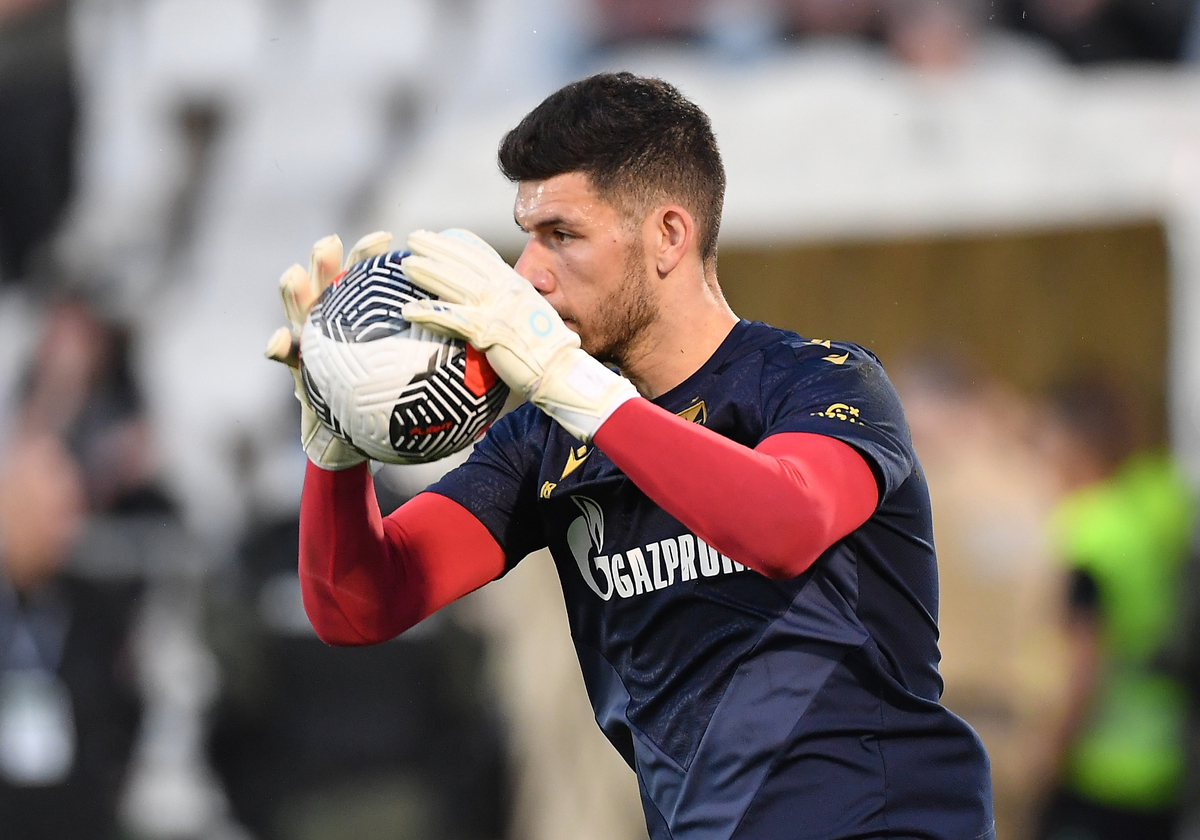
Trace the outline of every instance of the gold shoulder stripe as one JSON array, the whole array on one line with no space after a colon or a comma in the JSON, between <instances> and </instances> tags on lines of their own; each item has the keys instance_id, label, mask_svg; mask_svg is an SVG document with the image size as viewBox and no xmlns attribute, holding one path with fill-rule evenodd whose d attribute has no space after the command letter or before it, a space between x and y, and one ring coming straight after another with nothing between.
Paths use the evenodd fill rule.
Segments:
<instances>
[{"instance_id":1,"label":"gold shoulder stripe","mask_svg":"<svg viewBox=\"0 0 1200 840\"><path fill-rule=\"evenodd\" d=\"M835 364L840 365L846 362L849 356L848 352L841 355L830 355L822 358L823 360Z\"/></svg>"}]
</instances>

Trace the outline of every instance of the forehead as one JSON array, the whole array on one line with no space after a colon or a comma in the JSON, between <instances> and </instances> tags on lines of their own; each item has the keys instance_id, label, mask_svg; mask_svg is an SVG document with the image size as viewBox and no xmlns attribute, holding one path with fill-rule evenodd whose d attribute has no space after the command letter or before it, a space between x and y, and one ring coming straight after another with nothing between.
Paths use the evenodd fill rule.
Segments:
<instances>
[{"instance_id":1,"label":"forehead","mask_svg":"<svg viewBox=\"0 0 1200 840\"><path fill-rule=\"evenodd\" d=\"M514 217L520 226L529 229L542 225L564 222L579 224L595 223L606 224L617 220L618 213L613 205L599 197L586 173L572 172L541 180L519 182L514 207Z\"/></svg>"}]
</instances>

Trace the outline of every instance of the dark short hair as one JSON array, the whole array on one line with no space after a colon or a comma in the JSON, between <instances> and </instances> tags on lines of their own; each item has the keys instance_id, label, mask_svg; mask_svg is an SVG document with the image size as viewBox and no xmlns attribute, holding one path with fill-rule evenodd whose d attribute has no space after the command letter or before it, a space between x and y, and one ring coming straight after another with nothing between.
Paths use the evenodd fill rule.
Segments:
<instances>
[{"instance_id":1,"label":"dark short hair","mask_svg":"<svg viewBox=\"0 0 1200 840\"><path fill-rule=\"evenodd\" d=\"M545 99L502 139L498 154L500 169L511 182L541 180L576 171L587 175L598 195L627 214L646 212L655 203L665 200L679 203L695 217L701 258L706 262L715 257L725 186L724 169L708 115L664 80L622 72L597 74L565 86Z\"/></svg>"},{"instance_id":2,"label":"dark short hair","mask_svg":"<svg viewBox=\"0 0 1200 840\"><path fill-rule=\"evenodd\" d=\"M1108 470L1114 470L1143 445L1145 420L1140 410L1142 401L1138 401L1131 385L1110 372L1094 368L1073 373L1051 384L1045 394L1051 414L1078 440L1103 461Z\"/></svg>"}]
</instances>

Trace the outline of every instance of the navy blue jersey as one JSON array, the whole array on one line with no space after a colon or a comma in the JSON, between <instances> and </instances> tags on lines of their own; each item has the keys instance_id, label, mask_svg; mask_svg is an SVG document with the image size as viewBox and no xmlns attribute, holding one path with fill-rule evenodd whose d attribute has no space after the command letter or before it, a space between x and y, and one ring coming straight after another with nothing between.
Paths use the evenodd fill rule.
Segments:
<instances>
[{"instance_id":1,"label":"navy blue jersey","mask_svg":"<svg viewBox=\"0 0 1200 840\"><path fill-rule=\"evenodd\" d=\"M750 448L780 432L811 432L838 438L861 452L875 473L880 493L878 508L865 524L827 550L806 572L790 580L772 580L713 550L645 495L595 447L582 445L531 404L501 417L464 464L431 488L469 509L491 531L513 565L532 551L548 546L556 564L583 675L600 727L637 773L651 836L657 840L904 837L958 840L992 836L989 769L981 742L967 725L939 704L942 685L937 669L937 576L928 493L895 392L875 356L857 345L808 339L761 323L739 322L703 368L654 402ZM692 480L716 485L723 479L697 464Z\"/></svg>"}]
</instances>

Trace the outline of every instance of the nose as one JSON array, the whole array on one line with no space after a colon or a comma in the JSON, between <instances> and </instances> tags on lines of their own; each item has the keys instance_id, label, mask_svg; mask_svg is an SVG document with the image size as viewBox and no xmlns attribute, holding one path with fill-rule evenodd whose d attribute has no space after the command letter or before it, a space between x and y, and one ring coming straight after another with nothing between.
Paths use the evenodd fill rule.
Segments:
<instances>
[{"instance_id":1,"label":"nose","mask_svg":"<svg viewBox=\"0 0 1200 840\"><path fill-rule=\"evenodd\" d=\"M544 296L552 292L555 286L555 281L541 248L534 239L530 238L514 267L517 273L529 281L538 292Z\"/></svg>"}]
</instances>

